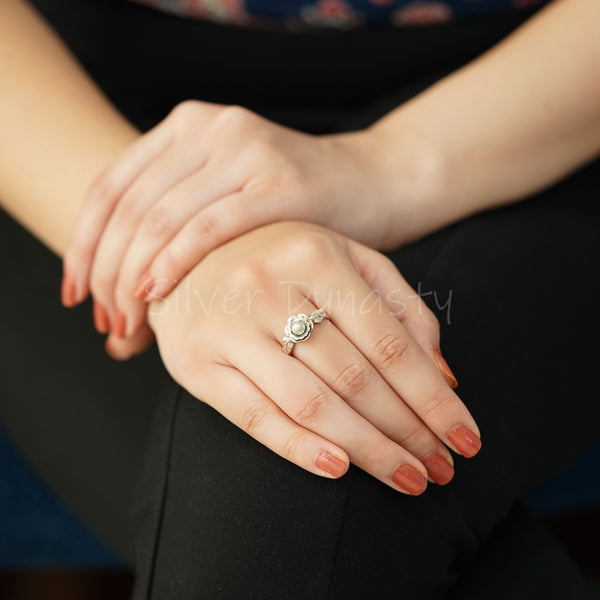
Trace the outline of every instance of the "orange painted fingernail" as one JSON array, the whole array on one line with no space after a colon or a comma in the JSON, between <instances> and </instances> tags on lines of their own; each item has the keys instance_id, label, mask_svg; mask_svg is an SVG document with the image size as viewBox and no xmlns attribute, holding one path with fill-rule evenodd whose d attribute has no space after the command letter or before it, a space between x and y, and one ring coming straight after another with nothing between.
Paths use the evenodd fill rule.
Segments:
<instances>
[{"instance_id":1,"label":"orange painted fingernail","mask_svg":"<svg viewBox=\"0 0 600 600\"><path fill-rule=\"evenodd\" d=\"M75 296L76 292L75 283L72 277L66 271L63 275L61 286L61 301L63 305L68 308L75 306Z\"/></svg>"},{"instance_id":2,"label":"orange painted fingernail","mask_svg":"<svg viewBox=\"0 0 600 600\"><path fill-rule=\"evenodd\" d=\"M450 441L455 446L459 453L468 458L476 455L479 451L482 445L480 438L470 429L463 425L458 427L447 435Z\"/></svg>"},{"instance_id":3,"label":"orange painted fingernail","mask_svg":"<svg viewBox=\"0 0 600 600\"><path fill-rule=\"evenodd\" d=\"M154 279L152 275L148 271L140 278L141 282L140 285L137 287L134 293L135 297L141 300L145 300L150 294L154 283Z\"/></svg>"},{"instance_id":4,"label":"orange painted fingernail","mask_svg":"<svg viewBox=\"0 0 600 600\"><path fill-rule=\"evenodd\" d=\"M336 478L340 477L345 474L348 466L346 462L326 451L322 451L318 453L315 463L318 467Z\"/></svg>"},{"instance_id":5,"label":"orange painted fingernail","mask_svg":"<svg viewBox=\"0 0 600 600\"><path fill-rule=\"evenodd\" d=\"M416 469L412 465L404 464L397 468L392 477L392 480L400 487L408 492L412 495L419 495L424 492L427 486L427 479Z\"/></svg>"},{"instance_id":6,"label":"orange painted fingernail","mask_svg":"<svg viewBox=\"0 0 600 600\"><path fill-rule=\"evenodd\" d=\"M108 315L102 304L94 300L93 305L93 317L96 330L101 334L105 334L109 331L110 323Z\"/></svg>"},{"instance_id":7,"label":"orange painted fingernail","mask_svg":"<svg viewBox=\"0 0 600 600\"><path fill-rule=\"evenodd\" d=\"M450 482L454 474L454 469L448 460L438 453L433 453L424 460L423 462L430 476L438 485L444 485Z\"/></svg>"},{"instance_id":8,"label":"orange painted fingernail","mask_svg":"<svg viewBox=\"0 0 600 600\"><path fill-rule=\"evenodd\" d=\"M119 338L123 338L125 334L126 328L126 317L119 309L115 309L114 318L111 330L111 334L112 334Z\"/></svg>"},{"instance_id":9,"label":"orange painted fingernail","mask_svg":"<svg viewBox=\"0 0 600 600\"><path fill-rule=\"evenodd\" d=\"M458 383L448 364L442 355L440 350L437 348L433 350L433 351L437 364L440 370L445 377L449 384L452 389L457 387Z\"/></svg>"}]
</instances>

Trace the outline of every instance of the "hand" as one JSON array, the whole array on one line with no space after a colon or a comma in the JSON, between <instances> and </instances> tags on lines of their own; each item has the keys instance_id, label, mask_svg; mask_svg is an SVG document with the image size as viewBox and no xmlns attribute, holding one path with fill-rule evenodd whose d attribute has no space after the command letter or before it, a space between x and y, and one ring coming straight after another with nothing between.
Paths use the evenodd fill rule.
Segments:
<instances>
[{"instance_id":1,"label":"hand","mask_svg":"<svg viewBox=\"0 0 600 600\"><path fill-rule=\"evenodd\" d=\"M71 306L84 300L90 287L96 301L97 327L105 332L109 324L117 335L132 335L144 323L145 308L139 300L151 293L163 296L209 252L222 243L263 224L283 220L303 220L322 224L373 247L383 248L397 242L402 229L408 227L408 218L392 218L391 204L383 192L384 175L378 170L377 141L366 131L324 136L309 135L283 127L239 106L225 106L198 101L187 101L177 106L166 119L140 138L92 185L64 260L63 304Z\"/></svg>"},{"instance_id":2,"label":"hand","mask_svg":"<svg viewBox=\"0 0 600 600\"><path fill-rule=\"evenodd\" d=\"M154 331L164 363L176 381L273 451L314 474L339 477L346 471L349 460L396 490L420 495L426 487L426 476L439 483L447 483L453 476L452 458L444 444L468 457L474 455L480 448L478 428L468 410L448 384L433 360L440 344L437 319L384 255L312 223L283 222L261 227L219 247L195 267L166 299L151 301L148 320ZM315 325L309 340L295 344L291 357L282 352L283 328L290 314L310 314L318 308L325 308L330 318Z\"/></svg>"}]
</instances>

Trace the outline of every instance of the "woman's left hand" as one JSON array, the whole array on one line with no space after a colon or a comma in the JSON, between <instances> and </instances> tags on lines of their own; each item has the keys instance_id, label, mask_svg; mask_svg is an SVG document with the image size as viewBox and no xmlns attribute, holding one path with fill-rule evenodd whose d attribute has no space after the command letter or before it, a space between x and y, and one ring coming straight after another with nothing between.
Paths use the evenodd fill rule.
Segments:
<instances>
[{"instance_id":1,"label":"woman's left hand","mask_svg":"<svg viewBox=\"0 0 600 600\"><path fill-rule=\"evenodd\" d=\"M179 104L161 123L140 138L92 184L64 262L63 303L69 307L84 300L90 289L97 303L94 311L98 329L128 336L136 332L145 320L145 296L164 297L188 271L215 247L258 226L281 220L300 220L320 223L374 248L383 249L397 242L399 234L377 158L377 141L369 130L322 136L306 134L274 123L242 107L221 105L192 100Z\"/></svg>"}]
</instances>

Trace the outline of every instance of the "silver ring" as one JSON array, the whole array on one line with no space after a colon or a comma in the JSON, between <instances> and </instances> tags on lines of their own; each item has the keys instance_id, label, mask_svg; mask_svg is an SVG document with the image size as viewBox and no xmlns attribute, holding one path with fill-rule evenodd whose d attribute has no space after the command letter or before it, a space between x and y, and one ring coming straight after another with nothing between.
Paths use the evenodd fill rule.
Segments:
<instances>
[{"instance_id":1,"label":"silver ring","mask_svg":"<svg viewBox=\"0 0 600 600\"><path fill-rule=\"evenodd\" d=\"M301 313L297 315L293 315L289 317L284 330L285 335L282 340L282 348L283 352L289 355L292 351L294 344L308 339L311 335L314 324L319 323L328 316L325 310L320 309L315 311L309 316Z\"/></svg>"}]
</instances>

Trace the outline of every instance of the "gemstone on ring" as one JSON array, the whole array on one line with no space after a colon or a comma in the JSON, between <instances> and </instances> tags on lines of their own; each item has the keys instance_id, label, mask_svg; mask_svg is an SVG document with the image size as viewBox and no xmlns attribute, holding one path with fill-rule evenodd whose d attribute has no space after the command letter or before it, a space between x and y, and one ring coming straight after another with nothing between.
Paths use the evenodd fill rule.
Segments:
<instances>
[{"instance_id":1,"label":"gemstone on ring","mask_svg":"<svg viewBox=\"0 0 600 600\"><path fill-rule=\"evenodd\" d=\"M301 342L309 338L312 332L314 324L322 321L327 315L324 310L317 310L309 316L301 313L297 315L290 316L284 329L285 336L282 341L282 349L286 354L290 354L295 343Z\"/></svg>"}]
</instances>

